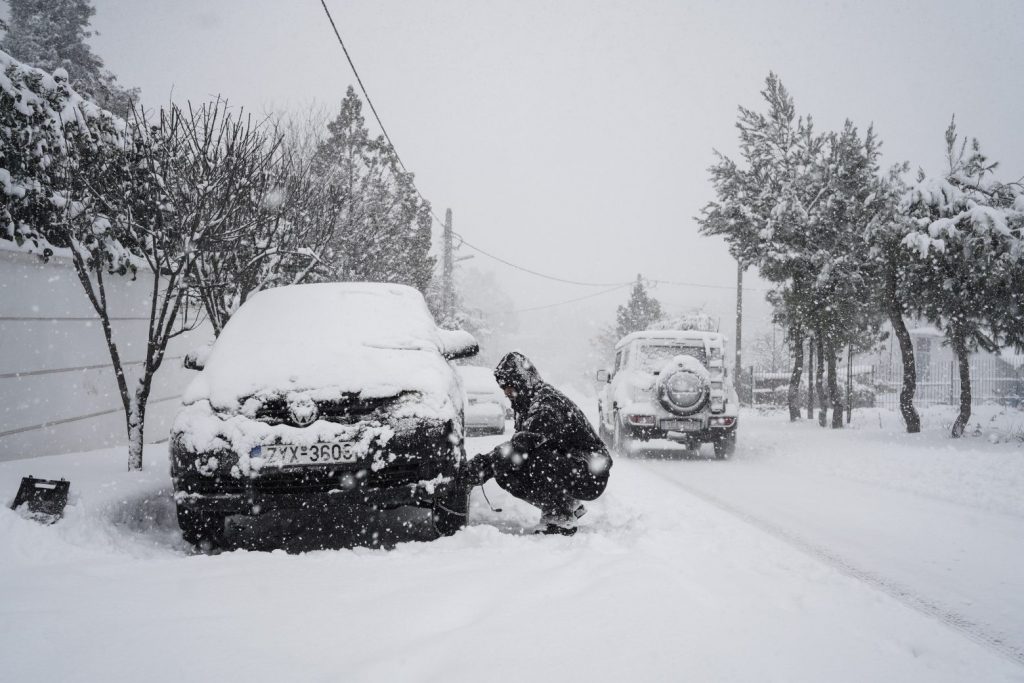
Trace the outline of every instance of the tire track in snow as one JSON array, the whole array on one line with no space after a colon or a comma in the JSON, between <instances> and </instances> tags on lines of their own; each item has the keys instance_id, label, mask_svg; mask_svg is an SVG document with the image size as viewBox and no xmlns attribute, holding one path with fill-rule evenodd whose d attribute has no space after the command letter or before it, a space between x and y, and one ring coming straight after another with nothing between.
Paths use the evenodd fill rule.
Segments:
<instances>
[{"instance_id":1,"label":"tire track in snow","mask_svg":"<svg viewBox=\"0 0 1024 683\"><path fill-rule=\"evenodd\" d=\"M843 557L825 547L813 543L773 522L760 518L713 495L694 488L645 465L644 469L698 499L762 531L829 565L847 575L883 592L908 607L957 631L969 639L998 653L1018 664L1024 665L1024 649L1006 641L998 635L989 632L985 628L961 615L915 593L905 586L888 580L881 576L858 567Z\"/></svg>"}]
</instances>

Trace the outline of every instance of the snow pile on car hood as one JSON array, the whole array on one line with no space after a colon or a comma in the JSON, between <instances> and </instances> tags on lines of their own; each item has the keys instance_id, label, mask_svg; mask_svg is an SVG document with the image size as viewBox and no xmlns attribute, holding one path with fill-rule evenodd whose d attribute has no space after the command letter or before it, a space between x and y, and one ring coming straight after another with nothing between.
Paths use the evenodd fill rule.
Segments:
<instances>
[{"instance_id":1,"label":"snow pile on car hood","mask_svg":"<svg viewBox=\"0 0 1024 683\"><path fill-rule=\"evenodd\" d=\"M451 368L442 355L451 335L438 330L420 293L408 286L376 283L324 283L281 287L257 293L234 314L215 343L203 371L188 387L182 401L187 405L207 398L216 409L237 409L241 400L258 393L311 392L321 399L336 393L358 394L366 398L387 398L405 392L419 392L427 404L446 404L452 382Z\"/></svg>"}]
</instances>

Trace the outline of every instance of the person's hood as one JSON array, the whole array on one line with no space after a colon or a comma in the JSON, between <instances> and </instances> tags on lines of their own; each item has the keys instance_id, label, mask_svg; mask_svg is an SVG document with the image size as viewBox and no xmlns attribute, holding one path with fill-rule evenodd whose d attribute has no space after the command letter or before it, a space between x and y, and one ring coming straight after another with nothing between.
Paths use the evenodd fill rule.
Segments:
<instances>
[{"instance_id":1,"label":"person's hood","mask_svg":"<svg viewBox=\"0 0 1024 683\"><path fill-rule=\"evenodd\" d=\"M514 351L505 355L498 363L494 371L495 379L500 387L511 387L515 390L517 395L513 402L513 407L519 412L522 406L528 405L534 394L543 383L538 371L529 359L519 352Z\"/></svg>"}]
</instances>

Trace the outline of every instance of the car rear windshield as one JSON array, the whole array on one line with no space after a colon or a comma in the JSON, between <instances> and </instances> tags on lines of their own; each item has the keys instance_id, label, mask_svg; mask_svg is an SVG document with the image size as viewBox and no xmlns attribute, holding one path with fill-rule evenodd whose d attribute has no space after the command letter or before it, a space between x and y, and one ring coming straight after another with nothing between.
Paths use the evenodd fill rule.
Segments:
<instances>
[{"instance_id":1,"label":"car rear windshield","mask_svg":"<svg viewBox=\"0 0 1024 683\"><path fill-rule=\"evenodd\" d=\"M669 361L677 355L685 355L693 357L706 366L707 362L707 356L704 348L700 346L692 346L679 343L648 343L640 346L636 354L636 367L641 370L652 373L658 371Z\"/></svg>"}]
</instances>

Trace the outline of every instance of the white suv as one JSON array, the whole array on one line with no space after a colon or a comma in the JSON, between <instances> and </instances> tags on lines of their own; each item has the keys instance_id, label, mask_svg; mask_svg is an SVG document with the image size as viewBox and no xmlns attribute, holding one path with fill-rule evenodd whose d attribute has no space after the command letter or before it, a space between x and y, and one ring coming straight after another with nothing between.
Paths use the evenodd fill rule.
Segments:
<instances>
[{"instance_id":1,"label":"white suv","mask_svg":"<svg viewBox=\"0 0 1024 683\"><path fill-rule=\"evenodd\" d=\"M663 330L646 330L627 335L616 344L614 369L597 372L598 381L607 383L599 395L599 431L619 454L628 454L634 442L655 439L667 439L695 448L706 442L712 442L717 458L724 459L735 451L739 401L724 365L725 336L715 332Z\"/></svg>"}]
</instances>

